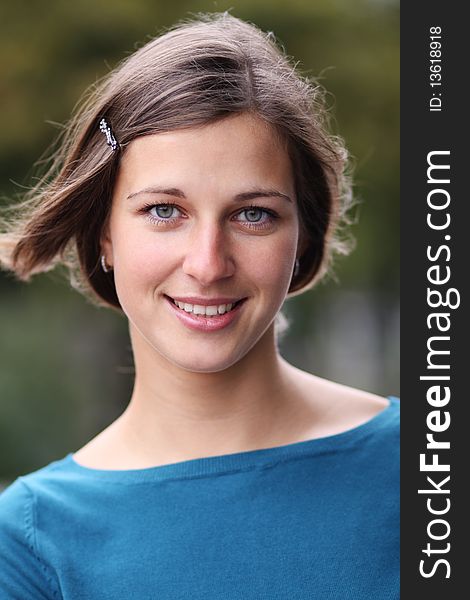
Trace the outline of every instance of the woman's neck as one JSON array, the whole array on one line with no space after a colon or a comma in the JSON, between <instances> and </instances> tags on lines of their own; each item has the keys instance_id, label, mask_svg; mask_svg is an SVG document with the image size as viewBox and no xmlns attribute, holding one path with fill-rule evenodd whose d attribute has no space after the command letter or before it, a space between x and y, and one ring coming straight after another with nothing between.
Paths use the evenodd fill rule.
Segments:
<instances>
[{"instance_id":1,"label":"woman's neck","mask_svg":"<svg viewBox=\"0 0 470 600\"><path fill-rule=\"evenodd\" d=\"M204 373L185 370L171 363L149 346L138 333L131 331L136 369L136 379L132 397L127 409L114 425L114 430L126 440L125 447L138 454L141 461L168 463L200 457L244 451L270 445L285 425L286 415L293 405L289 401L289 366L280 356L276 348L274 327L271 327L253 348L242 359L232 366L219 372Z\"/></svg>"},{"instance_id":2,"label":"woman's neck","mask_svg":"<svg viewBox=\"0 0 470 600\"><path fill-rule=\"evenodd\" d=\"M75 460L87 467L102 469L139 469L199 458L240 452L283 445L309 439L337 434L367 421L389 404L387 399L323 379L302 371L286 362L278 353L273 330L268 330L261 340L240 360L231 367L217 372L205 373L185 370L167 361L160 355L149 352L146 341L132 335L136 369L135 387L129 406L119 418L75 454Z\"/></svg>"}]
</instances>

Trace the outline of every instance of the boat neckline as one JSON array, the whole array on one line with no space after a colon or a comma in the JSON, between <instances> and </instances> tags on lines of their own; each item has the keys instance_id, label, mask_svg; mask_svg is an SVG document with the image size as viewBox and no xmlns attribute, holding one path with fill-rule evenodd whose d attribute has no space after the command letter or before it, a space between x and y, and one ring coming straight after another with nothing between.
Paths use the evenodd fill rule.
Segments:
<instances>
[{"instance_id":1,"label":"boat neckline","mask_svg":"<svg viewBox=\"0 0 470 600\"><path fill-rule=\"evenodd\" d=\"M51 464L51 468L64 463L77 474L96 476L100 478L113 478L119 480L138 480L194 477L233 471L247 470L251 468L307 455L318 454L340 450L380 429L390 421L396 413L399 406L399 398L394 396L387 396L389 404L368 420L354 427L339 433L328 436L310 439L272 447L244 451L240 452L189 459L172 463L133 469L101 469L84 466L76 461L72 452L66 455L63 459Z\"/></svg>"}]
</instances>

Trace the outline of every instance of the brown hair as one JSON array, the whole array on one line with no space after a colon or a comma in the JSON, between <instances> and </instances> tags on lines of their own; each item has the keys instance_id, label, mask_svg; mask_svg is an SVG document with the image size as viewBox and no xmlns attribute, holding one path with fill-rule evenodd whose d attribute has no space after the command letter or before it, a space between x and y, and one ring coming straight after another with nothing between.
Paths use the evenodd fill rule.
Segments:
<instances>
[{"instance_id":1,"label":"brown hair","mask_svg":"<svg viewBox=\"0 0 470 600\"><path fill-rule=\"evenodd\" d=\"M346 153L340 139L328 133L324 90L314 82L300 76L283 51L276 44L271 35L226 13L199 16L193 20L181 23L148 43L126 59L90 92L64 132L48 172L19 205L14 207L14 218L5 219L4 232L0 234L0 262L3 268L13 271L20 279L27 280L32 274L48 270L60 261L69 267L72 284L98 301L120 308L112 274L100 269L100 237L110 210L112 194L120 157L129 143L137 137L172 130L200 126L237 113L251 112L274 127L286 144L293 164L301 232L306 245L297 272L292 279L288 294L299 293L309 288L327 271L333 251L347 252L347 244L337 238L338 226L344 218L350 203L350 187L344 174ZM99 122L105 116L121 148L113 153L99 127Z\"/></svg>"}]
</instances>

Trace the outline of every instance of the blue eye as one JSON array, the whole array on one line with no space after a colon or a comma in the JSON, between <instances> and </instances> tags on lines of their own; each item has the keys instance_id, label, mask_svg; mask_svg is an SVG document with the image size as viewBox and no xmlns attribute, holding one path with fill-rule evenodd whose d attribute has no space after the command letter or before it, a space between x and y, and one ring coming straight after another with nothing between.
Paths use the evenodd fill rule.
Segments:
<instances>
[{"instance_id":1,"label":"blue eye","mask_svg":"<svg viewBox=\"0 0 470 600\"><path fill-rule=\"evenodd\" d=\"M263 209L257 208L251 208L243 211L242 211L246 216L247 221L252 222L258 222L261 220L263 213L267 213Z\"/></svg>"},{"instance_id":2,"label":"blue eye","mask_svg":"<svg viewBox=\"0 0 470 600\"><path fill-rule=\"evenodd\" d=\"M244 209L237 214L236 220L246 226L254 228L265 228L271 226L277 217L276 213L270 210L257 206L252 206Z\"/></svg>"},{"instance_id":3,"label":"blue eye","mask_svg":"<svg viewBox=\"0 0 470 600\"><path fill-rule=\"evenodd\" d=\"M178 211L177 207L171 204L158 204L160 205L155 205L150 208L149 212L151 216L155 218L159 218L165 220L169 219L175 216L174 211Z\"/></svg>"}]
</instances>

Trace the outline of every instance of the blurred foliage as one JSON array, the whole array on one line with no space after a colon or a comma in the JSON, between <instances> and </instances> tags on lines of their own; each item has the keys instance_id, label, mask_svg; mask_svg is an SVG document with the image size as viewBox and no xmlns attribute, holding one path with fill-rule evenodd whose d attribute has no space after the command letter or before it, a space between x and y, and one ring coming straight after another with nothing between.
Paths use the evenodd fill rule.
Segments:
<instances>
[{"instance_id":1,"label":"blurred foliage","mask_svg":"<svg viewBox=\"0 0 470 600\"><path fill-rule=\"evenodd\" d=\"M255 23L264 30L273 31L304 74L317 77L329 92L333 131L344 138L353 158L358 224L353 227L358 246L348 259L339 261L335 270L341 286L329 280L314 292L289 300L286 307L293 324L283 343L286 356L301 366L309 366L308 345L320 343L319 320L342 289L364 289L373 300L385 345L398 292L399 220L399 5L394 0L281 0L183 1L174 4L155 0L48 0L19 0L1 4L0 71L1 124L0 151L0 195L8 202L33 180L35 162L56 137L58 124L66 122L78 99L89 85L108 72L116 63L165 28L193 13L229 10L236 16ZM29 470L78 447L119 414L128 399L132 383L131 360L125 321L110 311L95 309L58 281L58 276L41 276L28 286L15 282L4 273L0 277L1 310L0 377L0 480ZM377 393L397 392L397 354L390 369L383 365L375 380L384 381Z\"/></svg>"}]
</instances>

